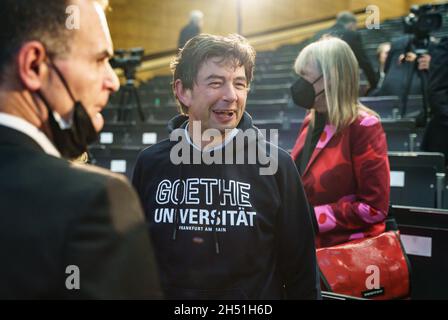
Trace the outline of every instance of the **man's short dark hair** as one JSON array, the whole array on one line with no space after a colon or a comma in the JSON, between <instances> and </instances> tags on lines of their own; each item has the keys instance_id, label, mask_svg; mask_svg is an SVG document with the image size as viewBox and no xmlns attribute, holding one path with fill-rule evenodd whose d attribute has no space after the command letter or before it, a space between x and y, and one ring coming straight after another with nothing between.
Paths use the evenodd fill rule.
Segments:
<instances>
[{"instance_id":1,"label":"man's short dark hair","mask_svg":"<svg viewBox=\"0 0 448 320\"><path fill-rule=\"evenodd\" d=\"M185 89L192 89L195 82L199 70L203 63L210 59L216 57L221 58L224 63L232 63L237 67L244 67L248 86L253 78L253 73L255 62L255 51L245 38L239 35L234 34L227 36L221 36L206 34L201 34L189 40L174 59L171 63L171 68L173 75L173 90L176 79L180 79ZM180 112L184 114L188 114L188 108L178 100L180 107Z\"/></svg>"},{"instance_id":2,"label":"man's short dark hair","mask_svg":"<svg viewBox=\"0 0 448 320\"><path fill-rule=\"evenodd\" d=\"M1 16L0 23L0 75L2 74L6 65L10 64L20 48L25 42L35 40L42 42L51 55L56 55L64 54L69 51L69 43L68 38L70 34L65 24L67 19L66 8L70 4L70 0L0 0L0 7Z\"/></svg>"},{"instance_id":3,"label":"man's short dark hair","mask_svg":"<svg viewBox=\"0 0 448 320\"><path fill-rule=\"evenodd\" d=\"M344 25L348 24L349 23L356 23L357 21L356 17L352 12L348 11L341 11L337 16L337 23Z\"/></svg>"}]
</instances>

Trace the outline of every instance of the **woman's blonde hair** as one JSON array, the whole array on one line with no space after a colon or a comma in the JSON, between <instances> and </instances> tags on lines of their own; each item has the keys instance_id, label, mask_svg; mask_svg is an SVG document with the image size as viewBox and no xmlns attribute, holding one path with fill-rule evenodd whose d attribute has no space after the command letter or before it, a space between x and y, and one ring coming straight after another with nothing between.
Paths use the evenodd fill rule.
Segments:
<instances>
[{"instance_id":1,"label":"woman's blonde hair","mask_svg":"<svg viewBox=\"0 0 448 320\"><path fill-rule=\"evenodd\" d=\"M314 65L323 76L328 118L329 124L335 126L337 132L338 132L350 125L358 116L360 110L364 111L379 118L375 112L364 106L358 101L359 79L359 69L357 60L353 52L347 43L337 38L331 37L326 37L318 41L311 43L302 50L295 61L294 69L297 74L301 74L306 65Z\"/></svg>"}]
</instances>

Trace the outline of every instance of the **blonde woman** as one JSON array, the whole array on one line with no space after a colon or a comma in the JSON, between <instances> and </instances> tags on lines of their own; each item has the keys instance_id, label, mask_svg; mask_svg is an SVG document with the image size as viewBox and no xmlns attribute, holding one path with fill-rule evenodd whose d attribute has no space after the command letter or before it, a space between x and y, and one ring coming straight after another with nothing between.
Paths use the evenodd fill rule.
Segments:
<instances>
[{"instance_id":1,"label":"blonde woman","mask_svg":"<svg viewBox=\"0 0 448 320\"><path fill-rule=\"evenodd\" d=\"M298 105L309 109L292 152L292 156L300 172L307 197L314 210L318 228L316 247L326 247L357 239L378 235L384 231L385 227L384 221L388 211L390 187L386 137L377 114L358 102L359 73L357 60L350 47L342 40L335 38L326 38L309 45L302 50L296 60L294 66L298 79L291 88L294 102Z\"/></svg>"}]
</instances>

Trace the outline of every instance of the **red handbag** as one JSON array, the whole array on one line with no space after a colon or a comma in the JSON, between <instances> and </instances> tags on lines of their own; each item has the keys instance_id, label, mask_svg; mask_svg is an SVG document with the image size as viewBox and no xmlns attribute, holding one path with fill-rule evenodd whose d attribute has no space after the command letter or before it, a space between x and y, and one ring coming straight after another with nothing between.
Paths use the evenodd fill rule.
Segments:
<instances>
[{"instance_id":1,"label":"red handbag","mask_svg":"<svg viewBox=\"0 0 448 320\"><path fill-rule=\"evenodd\" d=\"M317 249L317 258L321 276L321 284L323 290L351 296L378 300L395 299L404 299L410 297L410 268L408 259L400 240L398 231L388 231L374 237L359 239L331 247Z\"/></svg>"}]
</instances>

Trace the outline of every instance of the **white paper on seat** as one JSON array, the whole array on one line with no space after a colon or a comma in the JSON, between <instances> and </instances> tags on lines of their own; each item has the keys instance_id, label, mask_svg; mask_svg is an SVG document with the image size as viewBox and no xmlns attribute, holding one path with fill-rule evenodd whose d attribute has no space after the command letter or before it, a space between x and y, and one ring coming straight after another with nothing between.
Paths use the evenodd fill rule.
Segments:
<instances>
[{"instance_id":1,"label":"white paper on seat","mask_svg":"<svg viewBox=\"0 0 448 320\"><path fill-rule=\"evenodd\" d=\"M153 132L144 132L142 136L142 143L145 144L153 144L157 143L157 133Z\"/></svg>"},{"instance_id":2,"label":"white paper on seat","mask_svg":"<svg viewBox=\"0 0 448 320\"><path fill-rule=\"evenodd\" d=\"M428 237L401 234L400 238L407 254L428 257L432 257L432 238Z\"/></svg>"},{"instance_id":3,"label":"white paper on seat","mask_svg":"<svg viewBox=\"0 0 448 320\"><path fill-rule=\"evenodd\" d=\"M126 160L111 160L110 170L113 172L122 173L126 173Z\"/></svg>"},{"instance_id":4,"label":"white paper on seat","mask_svg":"<svg viewBox=\"0 0 448 320\"><path fill-rule=\"evenodd\" d=\"M100 133L100 143L103 144L112 144L113 142L113 133L111 132L104 132Z\"/></svg>"},{"instance_id":5,"label":"white paper on seat","mask_svg":"<svg viewBox=\"0 0 448 320\"><path fill-rule=\"evenodd\" d=\"M391 171L390 174L390 181L391 187L404 187L405 185L405 172L403 171Z\"/></svg>"}]
</instances>

